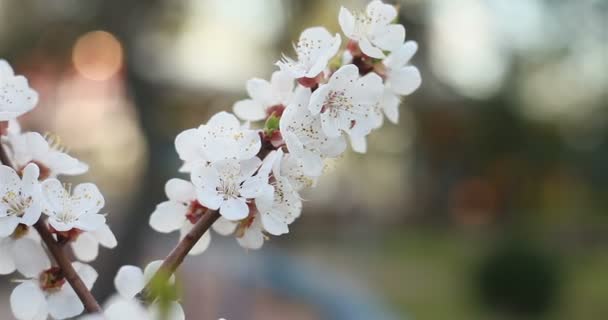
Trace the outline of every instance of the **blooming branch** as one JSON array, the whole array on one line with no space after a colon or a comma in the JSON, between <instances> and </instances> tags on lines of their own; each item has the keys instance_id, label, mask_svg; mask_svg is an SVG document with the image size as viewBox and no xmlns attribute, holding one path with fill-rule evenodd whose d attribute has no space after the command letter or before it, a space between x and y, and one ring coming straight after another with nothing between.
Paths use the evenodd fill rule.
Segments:
<instances>
[{"instance_id":1,"label":"blooming branch","mask_svg":"<svg viewBox=\"0 0 608 320\"><path fill-rule=\"evenodd\" d=\"M101 311L101 307L87 286L77 273L72 264L72 262L69 258L65 248L66 241L59 241L54 238L48 227L42 219L39 219L33 226L38 232L42 241L53 257L59 268L62 277L66 279L88 312L95 313ZM0 159L2 159L2 164L6 166L12 166L3 145L0 145Z\"/></svg>"},{"instance_id":2,"label":"blooming branch","mask_svg":"<svg viewBox=\"0 0 608 320\"><path fill-rule=\"evenodd\" d=\"M180 232L180 241L164 260L151 262L144 270L136 266L122 266L114 280L117 293L101 308L90 291L97 277L96 271L84 263L69 261L66 245L70 245L76 258L83 262L95 260L100 247L113 248L118 244L100 211L106 202L95 184L85 183L73 187L61 183L58 176L83 174L89 166L67 154L56 138L32 132L23 132L15 118L35 107L38 97L22 76L16 76L5 61L0 60L0 159L4 165L0 167L0 275L18 271L24 278L11 295L11 309L18 320L63 319L79 316L86 308L88 320L158 319L181 320L186 318L180 304L174 274L186 257L203 253L211 243L211 229L223 236L234 236L238 244L247 249L260 249L270 237L288 234L292 223L301 216L303 204L300 193L303 189L315 187L329 160L340 157L350 145L355 152L367 152L367 136L382 126L385 118L397 124L402 97L412 93L422 84L419 70L409 64L418 47L414 41L405 41L405 27L394 22L398 15L396 7L373 0L361 14L341 8L338 18L343 34L348 40L342 48L342 35L331 33L323 27L312 27L303 31L294 47L295 57L284 56L274 64L281 69L273 73L270 80L255 78L245 83L249 97L233 104L234 113L220 112L211 117L207 123L181 132L175 139L176 153L184 163L178 171L187 175L187 179L173 178L164 185L167 200L157 205L149 220L150 227L161 233ZM42 243L54 258L56 266L52 267Z\"/></svg>"}]
</instances>

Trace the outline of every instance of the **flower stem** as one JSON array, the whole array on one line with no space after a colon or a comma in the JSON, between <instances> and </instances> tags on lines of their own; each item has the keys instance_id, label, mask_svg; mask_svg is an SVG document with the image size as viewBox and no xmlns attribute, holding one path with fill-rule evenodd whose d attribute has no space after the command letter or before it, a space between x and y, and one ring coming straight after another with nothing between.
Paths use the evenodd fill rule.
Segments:
<instances>
[{"instance_id":1,"label":"flower stem","mask_svg":"<svg viewBox=\"0 0 608 320\"><path fill-rule=\"evenodd\" d=\"M92 313L96 313L101 312L101 308L95 298L77 273L73 267L63 244L58 243L54 238L46 225L42 219L33 225L39 233L43 241L53 257L58 266L60 267L66 279L77 295L82 302L87 312ZM0 144L0 160L2 164L13 167L7 155L3 145Z\"/></svg>"},{"instance_id":2,"label":"flower stem","mask_svg":"<svg viewBox=\"0 0 608 320\"><path fill-rule=\"evenodd\" d=\"M220 216L217 210L208 210L199 220L194 226L178 244L174 248L164 260L161 266L146 287L142 291L141 293L144 299L151 301L155 298L151 289L151 285L161 282L167 281L181 264L187 255L197 242Z\"/></svg>"},{"instance_id":3,"label":"flower stem","mask_svg":"<svg viewBox=\"0 0 608 320\"><path fill-rule=\"evenodd\" d=\"M40 235L57 264L62 270L63 274L82 302L88 313L96 313L101 312L101 308L95 298L74 269L65 249L65 243L61 244L56 241L42 219L41 218L34 226Z\"/></svg>"}]
</instances>

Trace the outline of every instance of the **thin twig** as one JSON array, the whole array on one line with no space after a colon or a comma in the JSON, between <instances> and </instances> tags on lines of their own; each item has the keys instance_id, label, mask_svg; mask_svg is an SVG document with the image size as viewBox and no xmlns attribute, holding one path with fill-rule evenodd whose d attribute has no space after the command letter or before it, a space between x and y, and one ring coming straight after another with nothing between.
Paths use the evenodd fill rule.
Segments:
<instances>
[{"instance_id":1,"label":"thin twig","mask_svg":"<svg viewBox=\"0 0 608 320\"><path fill-rule=\"evenodd\" d=\"M152 289L155 284L164 283L170 278L181 264L189 252L204 234L220 216L218 210L208 210L187 234L174 248L164 260L159 269L138 296L142 299L150 302L156 298ZM262 147L256 156L263 159L272 151L276 149L270 142L261 137L262 143Z\"/></svg>"},{"instance_id":2,"label":"thin twig","mask_svg":"<svg viewBox=\"0 0 608 320\"><path fill-rule=\"evenodd\" d=\"M34 226L40 235L57 264L61 269L64 276L76 293L82 302L88 313L96 313L101 312L101 308L95 298L87 287L74 268L73 268L72 263L68 257L65 246L65 243L57 243L42 219L40 219Z\"/></svg>"},{"instance_id":3,"label":"thin twig","mask_svg":"<svg viewBox=\"0 0 608 320\"><path fill-rule=\"evenodd\" d=\"M87 312L92 313L96 313L101 312L101 308L95 298L77 273L73 267L65 249L64 245L57 242L41 218L34 226L40 235L43 241L53 257L59 268L60 267L64 276L79 298L82 302ZM0 144L0 160L4 165L11 166L11 164L3 145Z\"/></svg>"},{"instance_id":4,"label":"thin twig","mask_svg":"<svg viewBox=\"0 0 608 320\"><path fill-rule=\"evenodd\" d=\"M161 266L148 284L141 293L145 299L152 300L154 297L149 296L152 294L150 286L159 281L162 281L169 278L181 264L186 256L198 241L211 226L220 216L219 211L208 210L197 222L194 226L169 254L164 260Z\"/></svg>"}]
</instances>

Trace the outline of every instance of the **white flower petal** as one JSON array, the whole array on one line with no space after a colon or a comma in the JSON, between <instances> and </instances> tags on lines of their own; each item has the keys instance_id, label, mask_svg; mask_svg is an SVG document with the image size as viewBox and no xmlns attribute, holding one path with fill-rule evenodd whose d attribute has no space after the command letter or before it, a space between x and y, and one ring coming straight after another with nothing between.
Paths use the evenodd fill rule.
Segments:
<instances>
[{"instance_id":1,"label":"white flower petal","mask_svg":"<svg viewBox=\"0 0 608 320\"><path fill-rule=\"evenodd\" d=\"M351 145L354 151L360 153L366 153L367 151L367 142L365 136L360 136L350 135Z\"/></svg>"},{"instance_id":2,"label":"white flower petal","mask_svg":"<svg viewBox=\"0 0 608 320\"><path fill-rule=\"evenodd\" d=\"M186 215L189 208L184 204L172 201L166 201L157 205L156 209L151 215L149 221L150 226L157 232L166 233L172 232L178 230L186 220Z\"/></svg>"},{"instance_id":3,"label":"white flower petal","mask_svg":"<svg viewBox=\"0 0 608 320\"><path fill-rule=\"evenodd\" d=\"M331 89L331 87L325 84L318 87L310 96L310 101L308 107L312 115L316 115L320 113L327 97Z\"/></svg>"},{"instance_id":4,"label":"white flower petal","mask_svg":"<svg viewBox=\"0 0 608 320\"><path fill-rule=\"evenodd\" d=\"M24 238L14 242L12 250L12 255L14 258L17 270L26 277L31 278L35 278L43 271L50 268L51 264L47 255L40 243L28 238Z\"/></svg>"},{"instance_id":5,"label":"white flower petal","mask_svg":"<svg viewBox=\"0 0 608 320\"><path fill-rule=\"evenodd\" d=\"M403 25L397 24L390 24L392 25L383 26L376 29L372 35L372 39L373 44L383 50L390 51L396 50L402 45L405 40L405 29Z\"/></svg>"},{"instance_id":6,"label":"white flower petal","mask_svg":"<svg viewBox=\"0 0 608 320\"><path fill-rule=\"evenodd\" d=\"M189 129L180 133L176 136L175 143L175 147L180 159L184 161L201 161L205 158L202 149L202 138L200 133L198 129Z\"/></svg>"},{"instance_id":7,"label":"white flower petal","mask_svg":"<svg viewBox=\"0 0 608 320\"><path fill-rule=\"evenodd\" d=\"M145 279L144 274L140 268L135 266L127 265L121 267L116 275L114 279L114 284L117 291L121 296L129 299L134 297L144 288L146 283Z\"/></svg>"},{"instance_id":8,"label":"white flower petal","mask_svg":"<svg viewBox=\"0 0 608 320\"><path fill-rule=\"evenodd\" d=\"M96 230L91 232L96 238L101 246L111 249L116 247L117 245L117 241L115 236L108 225L106 224L105 224Z\"/></svg>"},{"instance_id":9,"label":"white flower petal","mask_svg":"<svg viewBox=\"0 0 608 320\"><path fill-rule=\"evenodd\" d=\"M397 12L396 8L392 5L388 4L384 4L381 0L375 0L370 2L366 8L367 15L371 18L374 23L381 25L385 25L391 23L397 16Z\"/></svg>"},{"instance_id":10,"label":"white flower petal","mask_svg":"<svg viewBox=\"0 0 608 320\"><path fill-rule=\"evenodd\" d=\"M42 308L46 309L46 300L44 294L36 284L34 281L26 281L17 286L12 292L10 298L10 303L13 314L17 319L26 320L34 319Z\"/></svg>"},{"instance_id":11,"label":"white flower petal","mask_svg":"<svg viewBox=\"0 0 608 320\"><path fill-rule=\"evenodd\" d=\"M251 99L241 100L236 102L233 106L233 111L237 117L247 121L258 121L266 119L266 112L264 106L260 103Z\"/></svg>"},{"instance_id":12,"label":"white flower petal","mask_svg":"<svg viewBox=\"0 0 608 320\"><path fill-rule=\"evenodd\" d=\"M223 127L227 131L235 131L240 129L240 123L236 117L228 112L224 111L217 113L210 118L207 124L208 127Z\"/></svg>"},{"instance_id":13,"label":"white flower petal","mask_svg":"<svg viewBox=\"0 0 608 320\"><path fill-rule=\"evenodd\" d=\"M240 220L248 216L249 212L249 208L246 203L244 199L233 199L224 200L220 207L220 214L225 218L229 220Z\"/></svg>"},{"instance_id":14,"label":"white flower petal","mask_svg":"<svg viewBox=\"0 0 608 320\"><path fill-rule=\"evenodd\" d=\"M268 184L268 176L256 176L250 178L243 182L240 191L240 195L245 198L254 198L260 195Z\"/></svg>"},{"instance_id":15,"label":"white flower petal","mask_svg":"<svg viewBox=\"0 0 608 320\"><path fill-rule=\"evenodd\" d=\"M399 106L401 102L399 96L394 94L390 90L386 90L383 96L382 107L384 113L389 120L393 123L398 123L399 115Z\"/></svg>"},{"instance_id":16,"label":"white flower petal","mask_svg":"<svg viewBox=\"0 0 608 320\"><path fill-rule=\"evenodd\" d=\"M195 191L194 187L191 182L181 179L174 178L169 180L168 180L165 186L165 192L169 200L171 200L183 203L188 203L195 199Z\"/></svg>"},{"instance_id":17,"label":"white flower petal","mask_svg":"<svg viewBox=\"0 0 608 320\"><path fill-rule=\"evenodd\" d=\"M175 302L169 302L167 310L164 311L167 313L162 313L159 304L156 302L150 306L150 319L160 319L164 314L164 320L185 320L185 315L183 309L179 303Z\"/></svg>"},{"instance_id":18,"label":"white flower petal","mask_svg":"<svg viewBox=\"0 0 608 320\"><path fill-rule=\"evenodd\" d=\"M408 95L412 93L421 86L421 76L419 71L416 67L412 66L408 66L401 69L393 70L390 74L390 86L393 91L398 94L403 95Z\"/></svg>"},{"instance_id":19,"label":"white flower petal","mask_svg":"<svg viewBox=\"0 0 608 320\"><path fill-rule=\"evenodd\" d=\"M151 262L145 267L144 272L144 279L145 283L148 283L160 268L162 265L163 261L161 260L156 260ZM174 284L175 282L175 275L172 275L169 280L169 284Z\"/></svg>"},{"instance_id":20,"label":"white flower petal","mask_svg":"<svg viewBox=\"0 0 608 320\"><path fill-rule=\"evenodd\" d=\"M4 238L10 236L14 231L17 226L20 222L20 218L13 216L9 216L5 217L0 217L0 238Z\"/></svg>"},{"instance_id":21,"label":"white flower petal","mask_svg":"<svg viewBox=\"0 0 608 320\"><path fill-rule=\"evenodd\" d=\"M271 84L273 93L278 99L277 104L280 103L286 105L290 101L293 94L294 88L294 79L289 73L281 71L274 71L271 77Z\"/></svg>"},{"instance_id":22,"label":"white flower petal","mask_svg":"<svg viewBox=\"0 0 608 320\"><path fill-rule=\"evenodd\" d=\"M288 225L284 222L277 219L273 216L269 214L262 214L261 216L262 224L264 228L267 232L273 235L280 235L285 234L289 232Z\"/></svg>"},{"instance_id":23,"label":"white flower petal","mask_svg":"<svg viewBox=\"0 0 608 320\"><path fill-rule=\"evenodd\" d=\"M226 236L232 234L235 230L238 224L234 222L226 219L222 217L220 217L212 226L215 231L220 234Z\"/></svg>"},{"instance_id":24,"label":"white flower petal","mask_svg":"<svg viewBox=\"0 0 608 320\"><path fill-rule=\"evenodd\" d=\"M343 66L335 72L332 75L329 81L331 82L332 87L340 89L351 84L353 82L357 80L359 76L359 68L352 64L347 65ZM312 96L311 99L312 101Z\"/></svg>"},{"instance_id":25,"label":"white flower petal","mask_svg":"<svg viewBox=\"0 0 608 320\"><path fill-rule=\"evenodd\" d=\"M92 233L88 232L84 232L78 236L76 240L71 243L74 254L78 260L86 262L90 262L94 260L98 256L99 248L99 243Z\"/></svg>"},{"instance_id":26,"label":"white flower petal","mask_svg":"<svg viewBox=\"0 0 608 320\"><path fill-rule=\"evenodd\" d=\"M77 228L84 231L94 231L102 227L106 222L106 216L99 214L94 214L88 213L90 214L85 214L81 215L78 219L73 225L73 227Z\"/></svg>"},{"instance_id":27,"label":"white flower petal","mask_svg":"<svg viewBox=\"0 0 608 320\"><path fill-rule=\"evenodd\" d=\"M396 50L391 53L383 62L383 63L387 68L396 70L403 67L407 64L417 51L419 45L415 41L406 41L403 45Z\"/></svg>"},{"instance_id":28,"label":"white flower petal","mask_svg":"<svg viewBox=\"0 0 608 320\"><path fill-rule=\"evenodd\" d=\"M67 290L62 290L55 292L51 294L47 297L48 307L48 311L51 316L56 319L65 319L73 317L79 315L84 311L84 307L82 303L78 297L73 291Z\"/></svg>"},{"instance_id":29,"label":"white flower petal","mask_svg":"<svg viewBox=\"0 0 608 320\"><path fill-rule=\"evenodd\" d=\"M0 240L0 275L5 275L10 274L15 271L16 267L14 262L12 248L13 240L9 238L1 239Z\"/></svg>"},{"instance_id":30,"label":"white flower petal","mask_svg":"<svg viewBox=\"0 0 608 320\"><path fill-rule=\"evenodd\" d=\"M48 179L42 182L42 190L46 205L52 212L45 211L47 214L56 212L60 212L64 210L64 206L69 196L60 181L56 179L52 178L53 179Z\"/></svg>"},{"instance_id":31,"label":"white flower petal","mask_svg":"<svg viewBox=\"0 0 608 320\"><path fill-rule=\"evenodd\" d=\"M370 57L380 59L385 58L385 56L381 49L378 48L372 45L372 43L366 38L362 38L358 43L361 50L364 54Z\"/></svg>"},{"instance_id":32,"label":"white flower petal","mask_svg":"<svg viewBox=\"0 0 608 320\"><path fill-rule=\"evenodd\" d=\"M259 169L262 162L258 157L256 157L246 160L240 161L240 177L238 178L241 182L252 176Z\"/></svg>"},{"instance_id":33,"label":"white flower petal","mask_svg":"<svg viewBox=\"0 0 608 320\"><path fill-rule=\"evenodd\" d=\"M345 7L341 7L339 13L339 24L343 32L347 37L352 38L354 34L355 23L355 19L351 12L347 9Z\"/></svg>"},{"instance_id":34,"label":"white flower petal","mask_svg":"<svg viewBox=\"0 0 608 320\"><path fill-rule=\"evenodd\" d=\"M274 97L272 88L270 83L266 80L257 78L254 78L247 81L246 85L247 91L250 97L255 101L259 103L263 106L270 106L278 102Z\"/></svg>"},{"instance_id":35,"label":"white flower petal","mask_svg":"<svg viewBox=\"0 0 608 320\"><path fill-rule=\"evenodd\" d=\"M83 183L76 186L77 187L73 190L72 201L72 210L76 210L78 212L83 216L89 214L93 214L98 213L100 209L104 207L105 201L103 196L95 184L91 183Z\"/></svg>"},{"instance_id":36,"label":"white flower petal","mask_svg":"<svg viewBox=\"0 0 608 320\"><path fill-rule=\"evenodd\" d=\"M237 242L243 247L249 249L259 249L263 246L264 240L264 236L262 232L262 228L259 215L257 215L254 219L250 227L246 229L242 237L237 238Z\"/></svg>"}]
</instances>

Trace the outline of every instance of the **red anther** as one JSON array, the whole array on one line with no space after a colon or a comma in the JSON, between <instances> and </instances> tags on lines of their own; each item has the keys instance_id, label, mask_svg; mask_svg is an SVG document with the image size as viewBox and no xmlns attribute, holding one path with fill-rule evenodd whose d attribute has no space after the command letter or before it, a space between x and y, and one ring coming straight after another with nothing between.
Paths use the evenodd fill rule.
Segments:
<instances>
[{"instance_id":1,"label":"red anther","mask_svg":"<svg viewBox=\"0 0 608 320\"><path fill-rule=\"evenodd\" d=\"M62 270L60 267L52 267L44 271L40 274L39 279L41 289L45 291L55 291L60 289L65 284L66 280Z\"/></svg>"},{"instance_id":2,"label":"red anther","mask_svg":"<svg viewBox=\"0 0 608 320\"><path fill-rule=\"evenodd\" d=\"M355 120L351 120L350 125L350 129L353 129L356 124L356 121Z\"/></svg>"},{"instance_id":3,"label":"red anther","mask_svg":"<svg viewBox=\"0 0 608 320\"><path fill-rule=\"evenodd\" d=\"M202 205L196 200L192 201L191 200L186 217L192 224L196 224L207 210L207 208Z\"/></svg>"}]
</instances>

